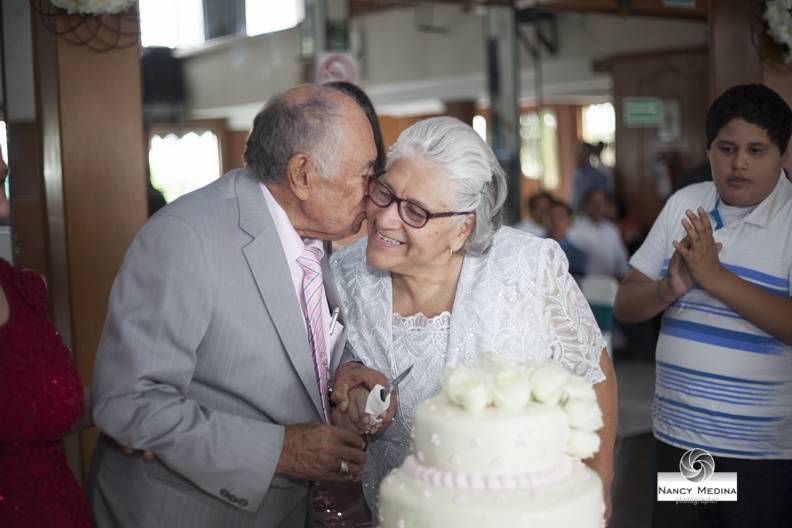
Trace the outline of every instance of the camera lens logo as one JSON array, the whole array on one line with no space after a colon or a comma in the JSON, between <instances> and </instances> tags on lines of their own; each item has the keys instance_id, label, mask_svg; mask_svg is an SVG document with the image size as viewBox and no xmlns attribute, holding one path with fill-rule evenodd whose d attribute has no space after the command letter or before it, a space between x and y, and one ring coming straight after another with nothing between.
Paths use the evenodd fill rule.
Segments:
<instances>
[{"instance_id":1,"label":"camera lens logo","mask_svg":"<svg viewBox=\"0 0 792 528\"><path fill-rule=\"evenodd\" d=\"M704 481L710 478L714 472L715 468L714 459L710 453L702 449L695 448L685 452L680 459L680 473L688 480L692 482L699 482Z\"/></svg>"}]
</instances>

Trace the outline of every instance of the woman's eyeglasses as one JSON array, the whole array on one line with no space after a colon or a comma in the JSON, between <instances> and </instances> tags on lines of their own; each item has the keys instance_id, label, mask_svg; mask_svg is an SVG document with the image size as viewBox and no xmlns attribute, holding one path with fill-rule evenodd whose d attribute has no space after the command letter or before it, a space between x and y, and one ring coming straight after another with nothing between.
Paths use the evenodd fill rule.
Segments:
<instances>
[{"instance_id":1,"label":"woman's eyeglasses","mask_svg":"<svg viewBox=\"0 0 792 528\"><path fill-rule=\"evenodd\" d=\"M371 178L368 185L368 195L370 200L376 205L382 208L390 206L393 202L397 202L397 207L400 218L408 225L416 229L424 227L429 220L433 218L471 214L475 211L455 212L442 212L434 213L429 211L422 206L409 200L397 197L390 187L376 176Z\"/></svg>"}]
</instances>

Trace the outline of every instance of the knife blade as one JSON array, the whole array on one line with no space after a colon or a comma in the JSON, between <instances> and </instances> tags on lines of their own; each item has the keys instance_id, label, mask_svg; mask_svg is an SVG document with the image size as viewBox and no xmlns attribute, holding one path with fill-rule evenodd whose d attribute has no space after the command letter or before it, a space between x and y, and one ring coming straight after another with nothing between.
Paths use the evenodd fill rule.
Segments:
<instances>
[{"instance_id":1,"label":"knife blade","mask_svg":"<svg viewBox=\"0 0 792 528\"><path fill-rule=\"evenodd\" d=\"M399 374L389 382L389 387L387 391L385 388L381 389L381 399L384 401L388 394L392 394L400 383L404 380L411 371L415 364L412 364Z\"/></svg>"}]
</instances>

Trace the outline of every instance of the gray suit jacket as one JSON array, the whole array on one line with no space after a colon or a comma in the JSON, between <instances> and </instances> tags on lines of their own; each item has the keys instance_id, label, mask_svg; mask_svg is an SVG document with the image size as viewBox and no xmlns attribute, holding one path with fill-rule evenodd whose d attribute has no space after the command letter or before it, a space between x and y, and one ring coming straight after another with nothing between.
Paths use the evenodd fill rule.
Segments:
<instances>
[{"instance_id":1,"label":"gray suit jacket","mask_svg":"<svg viewBox=\"0 0 792 528\"><path fill-rule=\"evenodd\" d=\"M309 483L274 473L284 437L284 425L322 421L321 402L306 331L283 249L257 180L245 169L232 171L214 183L187 195L161 210L145 224L132 242L112 289L107 320L97 354L93 379L93 413L96 426L108 436L102 436L93 455L89 491L97 526L182 527L212 526L303 527L309 517ZM158 459L149 463L136 456L124 456L110 437L125 446L152 451ZM331 310L340 304L326 259L323 264L326 293ZM344 331L332 352L331 376L340 362L346 337Z\"/></svg>"}]
</instances>

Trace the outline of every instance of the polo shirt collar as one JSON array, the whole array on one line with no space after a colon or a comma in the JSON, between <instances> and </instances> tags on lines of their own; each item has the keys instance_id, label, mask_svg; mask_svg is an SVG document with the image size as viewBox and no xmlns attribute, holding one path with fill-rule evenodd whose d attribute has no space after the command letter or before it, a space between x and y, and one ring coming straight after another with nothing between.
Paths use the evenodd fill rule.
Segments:
<instances>
[{"instance_id":1,"label":"polo shirt collar","mask_svg":"<svg viewBox=\"0 0 792 528\"><path fill-rule=\"evenodd\" d=\"M750 223L762 227L767 227L774 216L778 208L792 198L792 184L788 179L783 169L782 170L779 179L774 189L769 196L764 199L751 213L746 216L744 222Z\"/></svg>"}]
</instances>

